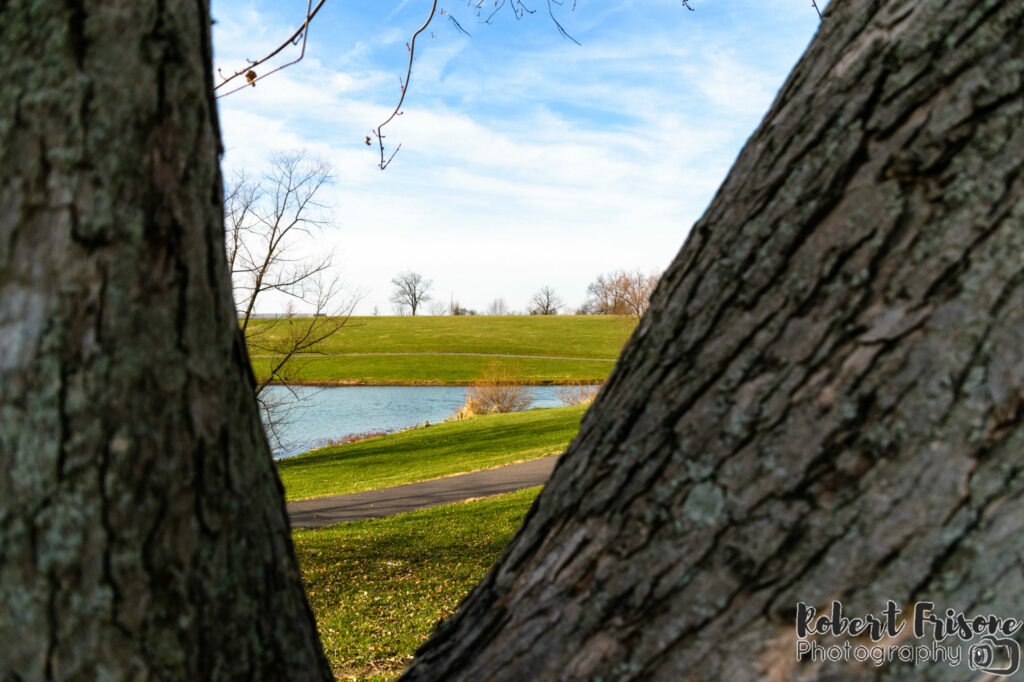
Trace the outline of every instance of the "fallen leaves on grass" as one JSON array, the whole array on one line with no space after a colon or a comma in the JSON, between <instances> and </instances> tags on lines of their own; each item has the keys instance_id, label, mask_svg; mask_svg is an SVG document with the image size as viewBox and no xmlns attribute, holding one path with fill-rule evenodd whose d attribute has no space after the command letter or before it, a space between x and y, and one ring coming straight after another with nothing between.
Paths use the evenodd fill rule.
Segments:
<instances>
[{"instance_id":1,"label":"fallen leaves on grass","mask_svg":"<svg viewBox=\"0 0 1024 682\"><path fill-rule=\"evenodd\" d=\"M521 522L540 488L535 488L466 504L455 504L388 518L347 523L316 530L295 531L294 540L310 602L319 624L323 646L338 680L389 680L398 676L416 650L438 623L452 615L473 586L483 578Z\"/></svg>"}]
</instances>

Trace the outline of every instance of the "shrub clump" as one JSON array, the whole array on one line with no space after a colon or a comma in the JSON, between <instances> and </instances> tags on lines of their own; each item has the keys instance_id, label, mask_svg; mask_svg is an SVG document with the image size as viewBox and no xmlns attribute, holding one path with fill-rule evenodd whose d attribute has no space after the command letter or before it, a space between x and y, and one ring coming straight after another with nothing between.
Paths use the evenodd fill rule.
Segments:
<instances>
[{"instance_id":1,"label":"shrub clump","mask_svg":"<svg viewBox=\"0 0 1024 682\"><path fill-rule=\"evenodd\" d=\"M516 384L509 378L507 372L493 366L484 372L483 376L466 387L466 401L452 417L457 420L483 414L506 413L522 411L528 409L534 398L528 387Z\"/></svg>"},{"instance_id":2,"label":"shrub clump","mask_svg":"<svg viewBox=\"0 0 1024 682\"><path fill-rule=\"evenodd\" d=\"M576 384L561 387L555 393L555 397L565 406L588 404L594 400L601 386L595 385Z\"/></svg>"}]
</instances>

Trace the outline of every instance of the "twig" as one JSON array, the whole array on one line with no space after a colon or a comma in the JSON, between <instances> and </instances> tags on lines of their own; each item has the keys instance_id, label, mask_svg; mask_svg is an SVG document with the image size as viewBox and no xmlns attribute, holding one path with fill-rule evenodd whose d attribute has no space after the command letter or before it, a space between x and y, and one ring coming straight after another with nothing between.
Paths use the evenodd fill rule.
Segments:
<instances>
[{"instance_id":1,"label":"twig","mask_svg":"<svg viewBox=\"0 0 1024 682\"><path fill-rule=\"evenodd\" d=\"M522 19L526 14L534 14L537 10L532 10L525 5L521 0L515 0L510 6L514 17L518 20ZM492 19L502 10L507 3L507 0L497 0L494 4L491 12L486 19L482 19L480 23L490 24ZM482 2L476 3L477 13L477 17L481 16L481 12Z\"/></svg>"},{"instance_id":2,"label":"twig","mask_svg":"<svg viewBox=\"0 0 1024 682\"><path fill-rule=\"evenodd\" d=\"M581 44L576 39L571 36L557 20L555 17L551 5L553 0L547 0L549 15L551 19L557 28L561 35L581 47ZM562 4L560 1L558 4Z\"/></svg>"},{"instance_id":3,"label":"twig","mask_svg":"<svg viewBox=\"0 0 1024 682\"><path fill-rule=\"evenodd\" d=\"M409 44L409 59L406 76L402 85L400 98L394 110L388 118L376 128L375 135L378 141L380 152L380 161L379 166L381 170L385 169L397 153L401 145L385 160L385 152L383 142L384 137L381 132L384 126L391 122L396 116L400 115L400 110L409 85L415 51L416 39L429 25L437 12L437 0L433 0L428 17L421 27L413 34Z\"/></svg>"},{"instance_id":4,"label":"twig","mask_svg":"<svg viewBox=\"0 0 1024 682\"><path fill-rule=\"evenodd\" d=\"M302 42L299 56L295 59L279 66L264 74L248 79L245 84L218 95L217 98L224 97L239 91L280 70L303 60L308 34L309 24L327 0L319 0L316 6L312 8L312 0L308 0L306 18L302 25L285 41L275 49L258 60L250 61L248 65L227 77L222 77L223 81L214 87L215 92L237 78L250 73L255 73L254 69L275 56L290 45L295 45L301 36Z\"/></svg>"}]
</instances>

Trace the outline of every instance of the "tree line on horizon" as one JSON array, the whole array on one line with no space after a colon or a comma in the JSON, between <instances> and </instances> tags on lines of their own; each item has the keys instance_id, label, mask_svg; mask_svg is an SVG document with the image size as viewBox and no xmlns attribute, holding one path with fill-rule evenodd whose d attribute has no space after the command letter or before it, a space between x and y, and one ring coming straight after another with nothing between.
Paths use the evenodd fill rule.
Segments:
<instances>
[{"instance_id":1,"label":"tree line on horizon","mask_svg":"<svg viewBox=\"0 0 1024 682\"><path fill-rule=\"evenodd\" d=\"M297 256L301 240L315 237L334 226L332 210L319 197L321 190L335 180L329 163L301 149L270 155L267 170L257 176L239 172L226 180L224 211L225 242L237 316L254 353L288 357L309 349L337 330L352 313L362 294L345 291L340 278L332 273L334 252L330 250L308 259ZM661 273L622 269L600 274L587 287L584 302L573 308L549 285L542 286L521 309L513 309L503 297L494 298L482 312L464 305L452 296L447 303L435 299L432 293L433 281L412 270L402 271L391 280L394 289L389 297L395 315L547 315L625 315L638 319L645 313ZM312 322L301 328L289 325L286 341L279 330L264 325L249 334L248 323L251 318L336 318L338 328L328 329ZM260 314L256 304L270 294L282 295L289 301L282 314ZM272 372L274 383L285 379L286 362Z\"/></svg>"},{"instance_id":2,"label":"tree line on horizon","mask_svg":"<svg viewBox=\"0 0 1024 682\"><path fill-rule=\"evenodd\" d=\"M524 310L512 310L503 297L495 298L482 313L464 306L452 296L447 304L434 298L431 292L433 281L414 271L404 271L391 280L393 290L389 298L396 315L415 315L426 308L430 316L455 315L551 315L564 314L587 315L627 315L638 319L646 312L653 292L660 278L660 273L645 273L638 269L632 270L619 269L615 271L601 274L587 286L585 302L572 309L551 286L544 285L531 297ZM375 307L373 315L379 315L379 309Z\"/></svg>"}]
</instances>

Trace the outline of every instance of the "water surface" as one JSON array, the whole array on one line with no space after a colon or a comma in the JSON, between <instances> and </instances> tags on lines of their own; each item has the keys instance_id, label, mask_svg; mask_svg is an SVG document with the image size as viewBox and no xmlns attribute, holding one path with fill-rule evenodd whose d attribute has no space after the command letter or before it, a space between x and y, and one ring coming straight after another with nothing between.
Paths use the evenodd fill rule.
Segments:
<instances>
[{"instance_id":1,"label":"water surface","mask_svg":"<svg viewBox=\"0 0 1024 682\"><path fill-rule=\"evenodd\" d=\"M454 413L465 402L466 388L461 386L351 386L337 387L271 386L266 389L271 400L288 397L292 391L302 399L292 404L286 411L278 429L280 444L271 439L274 457L292 456L324 445L331 440L358 433L401 430L425 422L441 422ZM534 399L531 408L556 407L563 405L555 395L560 386L527 386Z\"/></svg>"}]
</instances>

